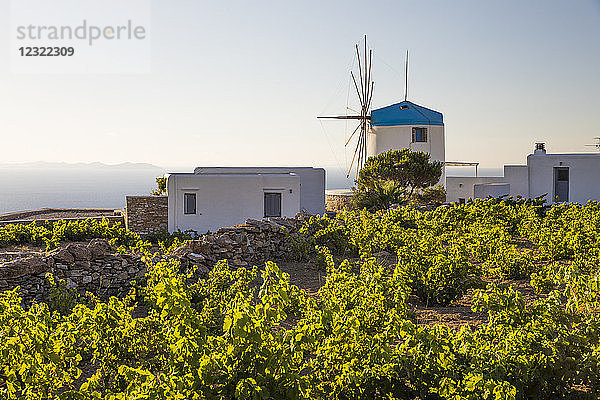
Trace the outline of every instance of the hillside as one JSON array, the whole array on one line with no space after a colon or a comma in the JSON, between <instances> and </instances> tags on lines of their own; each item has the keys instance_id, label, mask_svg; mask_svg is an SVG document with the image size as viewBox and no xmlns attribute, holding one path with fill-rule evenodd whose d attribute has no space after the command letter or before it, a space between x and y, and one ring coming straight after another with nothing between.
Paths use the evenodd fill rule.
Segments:
<instances>
[{"instance_id":1,"label":"hillside","mask_svg":"<svg viewBox=\"0 0 600 400\"><path fill-rule=\"evenodd\" d=\"M8 398L27 393L49 393L45 397L110 398L116 397L249 398L526 399L596 399L600 381L600 273L600 204L591 202L586 205L564 204L545 209L533 202L478 201L465 205L439 208L426 212L405 208L378 213L344 212L334 218L318 217L278 223L252 222L187 241L166 237L149 239L169 241L164 246L145 242L123 230L102 225L63 225L35 231L4 228L0 232L0 246L43 242L60 250L69 241L102 237L122 253L143 261L146 271L126 297L79 296L66 287L51 289L45 304L22 305L17 291L5 291L0 298L0 352L6 356L0 375L0 394Z\"/></svg>"}]
</instances>

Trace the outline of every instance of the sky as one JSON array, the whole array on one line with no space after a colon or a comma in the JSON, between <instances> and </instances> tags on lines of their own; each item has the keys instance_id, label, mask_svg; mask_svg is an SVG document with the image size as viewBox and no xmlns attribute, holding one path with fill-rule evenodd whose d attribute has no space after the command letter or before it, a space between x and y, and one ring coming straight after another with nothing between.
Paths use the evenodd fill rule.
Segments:
<instances>
[{"instance_id":1,"label":"sky","mask_svg":"<svg viewBox=\"0 0 600 400\"><path fill-rule=\"evenodd\" d=\"M141 73L92 73L28 74L11 71L10 60L16 50L7 37L0 36L0 146L2 162L144 162L171 168L191 168L202 165L308 165L344 170L352 155L344 147L345 138L354 126L343 121L319 121L317 115L344 114L347 106L357 104L348 76L354 60L354 45L366 34L373 52L374 109L401 101L404 96L404 65L406 49L410 51L408 100L444 113L447 160L480 162L482 168L523 163L537 141L544 141L549 152L592 151L593 137L600 136L597 120L600 108L600 0L457 1L247 1L147 0L151 1L150 46L150 69ZM0 0L0 26L10 30L10 0ZM114 7L115 16L123 17L121 8Z\"/></svg>"}]
</instances>

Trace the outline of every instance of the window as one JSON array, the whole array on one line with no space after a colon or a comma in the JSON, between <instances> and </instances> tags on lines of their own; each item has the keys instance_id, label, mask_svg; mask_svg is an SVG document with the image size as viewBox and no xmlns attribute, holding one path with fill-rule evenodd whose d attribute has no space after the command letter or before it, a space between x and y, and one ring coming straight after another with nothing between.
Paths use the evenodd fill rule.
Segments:
<instances>
[{"instance_id":1,"label":"window","mask_svg":"<svg viewBox=\"0 0 600 400\"><path fill-rule=\"evenodd\" d=\"M557 168L557 181L569 181L569 172L568 168Z\"/></svg>"},{"instance_id":2,"label":"window","mask_svg":"<svg viewBox=\"0 0 600 400\"><path fill-rule=\"evenodd\" d=\"M420 142L427 142L427 128L419 127L413 127L412 130L412 141L413 143Z\"/></svg>"},{"instance_id":3,"label":"window","mask_svg":"<svg viewBox=\"0 0 600 400\"><path fill-rule=\"evenodd\" d=\"M196 194L194 193L185 193L184 196L184 214L196 214Z\"/></svg>"},{"instance_id":4,"label":"window","mask_svg":"<svg viewBox=\"0 0 600 400\"><path fill-rule=\"evenodd\" d=\"M281 217L281 193L264 193L264 217Z\"/></svg>"}]
</instances>

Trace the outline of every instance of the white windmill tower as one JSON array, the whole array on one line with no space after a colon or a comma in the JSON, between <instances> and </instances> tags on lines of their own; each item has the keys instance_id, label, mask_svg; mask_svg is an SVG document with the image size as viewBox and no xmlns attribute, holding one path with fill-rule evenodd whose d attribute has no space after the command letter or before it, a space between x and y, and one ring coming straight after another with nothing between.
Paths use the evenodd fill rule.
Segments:
<instances>
[{"instance_id":1,"label":"white windmill tower","mask_svg":"<svg viewBox=\"0 0 600 400\"><path fill-rule=\"evenodd\" d=\"M406 61L404 101L380 108L371 110L374 83L372 81L372 50L368 49L365 35L362 59L358 44L356 50L358 60L359 82L352 71L351 75L361 106L360 115L328 116L318 118L351 119L359 120L359 124L350 136L346 145L348 145L352 138L359 132L353 159L348 172L348 176L355 163L357 172L361 168L368 157L377 155L392 149L396 150L407 148L428 153L432 159L445 163L445 135L443 117L441 113L414 103L407 100L408 94L408 51ZM443 173L439 183L445 185L445 173Z\"/></svg>"}]
</instances>

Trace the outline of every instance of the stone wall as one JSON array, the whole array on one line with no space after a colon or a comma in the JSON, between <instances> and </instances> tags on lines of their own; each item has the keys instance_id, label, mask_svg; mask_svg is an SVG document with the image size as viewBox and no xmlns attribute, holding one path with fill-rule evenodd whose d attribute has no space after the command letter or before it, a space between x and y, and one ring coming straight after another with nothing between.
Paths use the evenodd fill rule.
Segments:
<instances>
[{"instance_id":1,"label":"stone wall","mask_svg":"<svg viewBox=\"0 0 600 400\"><path fill-rule=\"evenodd\" d=\"M326 210L330 212L339 212L345 210L349 210L353 208L352 203L352 194L326 194L325 198L326 206Z\"/></svg>"},{"instance_id":2,"label":"stone wall","mask_svg":"<svg viewBox=\"0 0 600 400\"><path fill-rule=\"evenodd\" d=\"M144 235L168 230L168 196L126 196L125 220L127 229L136 233Z\"/></svg>"},{"instance_id":3,"label":"stone wall","mask_svg":"<svg viewBox=\"0 0 600 400\"><path fill-rule=\"evenodd\" d=\"M296 256L293 248L294 242L298 237L297 231L306 216L300 215L293 219L274 219L269 221L247 220L245 224L240 224L232 227L222 228L215 233L202 235L200 239L191 241L184 246L176 250L175 254L179 257L184 267L194 264L198 266L200 270L205 272L209 269L219 260L226 259L234 266L247 266L258 265L270 260L274 261L292 259Z\"/></svg>"},{"instance_id":4,"label":"stone wall","mask_svg":"<svg viewBox=\"0 0 600 400\"><path fill-rule=\"evenodd\" d=\"M48 253L0 253L0 292L19 286L21 294L25 302L44 300L48 293L49 283L45 277L47 273L53 274L56 280L65 279L68 288L75 288L81 295L87 291L91 292L103 299L113 295L120 296L128 292L132 280L142 278L145 274L145 265L140 255L116 254L106 240L100 239L94 239L87 245L74 243Z\"/></svg>"},{"instance_id":5,"label":"stone wall","mask_svg":"<svg viewBox=\"0 0 600 400\"><path fill-rule=\"evenodd\" d=\"M116 254L106 240L94 239L88 244L71 243L65 247L46 253L22 252L0 253L0 292L19 286L21 294L25 302L45 300L50 286L44 275L51 273L58 279L65 279L69 288L73 288L82 294L89 290L103 300L112 295L121 296L129 291L131 281L140 279L145 275L146 265L140 254ZM197 240L191 241L176 250L170 257L175 257L181 262L182 272L196 265L196 277L206 276L217 261L225 259L232 265L238 267L248 267L261 264L269 260L276 261L292 259L296 256L294 252L294 243L298 238L298 230L306 216L300 215L293 219L275 219L267 221L247 220L245 224L220 229L216 233L203 235Z\"/></svg>"}]
</instances>

